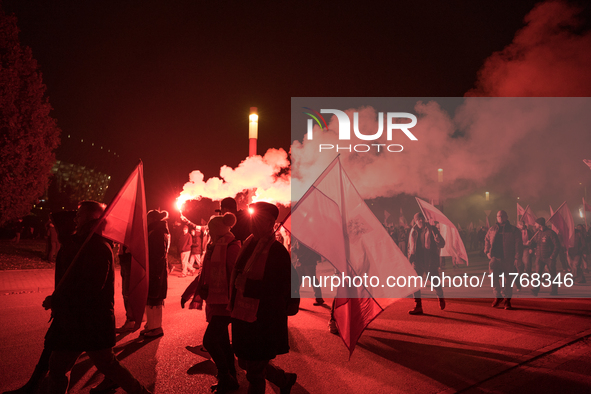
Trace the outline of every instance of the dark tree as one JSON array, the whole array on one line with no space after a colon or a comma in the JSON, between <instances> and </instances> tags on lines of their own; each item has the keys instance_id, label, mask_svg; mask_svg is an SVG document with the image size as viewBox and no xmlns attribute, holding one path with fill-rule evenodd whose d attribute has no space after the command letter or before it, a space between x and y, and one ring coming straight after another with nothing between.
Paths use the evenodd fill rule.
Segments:
<instances>
[{"instance_id":1,"label":"dark tree","mask_svg":"<svg viewBox=\"0 0 591 394\"><path fill-rule=\"evenodd\" d=\"M26 215L31 209L33 205L46 189L51 168L54 162L54 152L58 145L60 132L54 119L50 115L51 107L45 94L46 88L42 81L42 77L30 48L21 46L18 37L16 17L6 15L0 7L0 225L18 217Z\"/></svg>"}]
</instances>

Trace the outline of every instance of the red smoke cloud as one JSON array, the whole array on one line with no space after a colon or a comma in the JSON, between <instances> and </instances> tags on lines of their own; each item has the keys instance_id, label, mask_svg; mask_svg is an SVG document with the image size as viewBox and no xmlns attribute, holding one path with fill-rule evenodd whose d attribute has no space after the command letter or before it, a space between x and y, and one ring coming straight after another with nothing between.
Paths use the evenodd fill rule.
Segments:
<instances>
[{"instance_id":1,"label":"red smoke cloud","mask_svg":"<svg viewBox=\"0 0 591 394\"><path fill-rule=\"evenodd\" d=\"M524 97L578 97L589 96L591 92L591 31L575 33L582 23L578 16L581 10L577 7L562 1L549 1L537 5L524 19L526 26L516 33L513 42L501 51L495 53L488 58L479 73L476 87L467 93L467 96Z\"/></svg>"}]
</instances>

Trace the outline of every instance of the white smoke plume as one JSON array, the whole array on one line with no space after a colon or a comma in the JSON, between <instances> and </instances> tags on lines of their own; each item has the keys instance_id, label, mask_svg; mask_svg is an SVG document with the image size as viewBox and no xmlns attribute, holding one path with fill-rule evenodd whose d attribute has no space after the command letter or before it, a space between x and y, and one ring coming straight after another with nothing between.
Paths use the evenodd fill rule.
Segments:
<instances>
[{"instance_id":1,"label":"white smoke plume","mask_svg":"<svg viewBox=\"0 0 591 394\"><path fill-rule=\"evenodd\" d=\"M282 149L269 149L264 156L257 155L246 159L240 163L238 167L234 169L224 165L220 170L220 177L214 177L204 181L204 174L196 169L189 176L190 181L185 184L177 202L179 207L186 201L192 199L200 199L204 197L214 200L220 200L227 197L233 197L246 190L257 189L253 201L269 201L289 205L291 193L289 175L282 174L282 170L290 166L286 151Z\"/></svg>"}]
</instances>

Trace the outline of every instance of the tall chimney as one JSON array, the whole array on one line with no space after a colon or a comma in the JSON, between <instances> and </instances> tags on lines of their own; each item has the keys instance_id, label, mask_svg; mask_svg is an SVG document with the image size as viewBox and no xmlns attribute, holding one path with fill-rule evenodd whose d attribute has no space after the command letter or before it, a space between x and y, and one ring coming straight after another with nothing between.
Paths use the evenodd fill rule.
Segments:
<instances>
[{"instance_id":1,"label":"tall chimney","mask_svg":"<svg viewBox=\"0 0 591 394\"><path fill-rule=\"evenodd\" d=\"M250 107L249 124L249 157L255 156L257 153L258 126L258 120L257 107Z\"/></svg>"}]
</instances>

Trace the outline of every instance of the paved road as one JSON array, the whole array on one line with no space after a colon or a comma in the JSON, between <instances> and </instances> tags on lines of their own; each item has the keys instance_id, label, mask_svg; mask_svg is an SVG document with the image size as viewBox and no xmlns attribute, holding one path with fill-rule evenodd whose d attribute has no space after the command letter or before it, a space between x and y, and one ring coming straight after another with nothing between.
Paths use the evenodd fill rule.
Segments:
<instances>
[{"instance_id":1,"label":"paved road","mask_svg":"<svg viewBox=\"0 0 591 394\"><path fill-rule=\"evenodd\" d=\"M291 353L277 358L276 363L285 369L298 373L298 381L292 393L434 393L464 391L469 392L589 392L591 388L591 350L589 338L591 334L591 299L515 299L513 311L490 308L490 299L465 299L449 300L445 311L440 311L435 300L424 300L425 316L410 316L406 313L413 305L412 299L402 299L390 306L368 327L351 358L339 337L330 334L327 329L329 308L313 306L310 299L302 300L302 311L290 320ZM124 364L146 385L156 393L209 393L209 386L215 382L215 369L211 361L188 352L184 346L199 344L205 329L204 312L180 309L179 296L192 279L178 277L174 273L170 278L169 295L164 313L164 337L149 341L139 340L137 333L119 338L116 352ZM52 272L19 271L11 274L27 288L7 290L7 272L0 273L0 340L0 392L18 387L26 382L41 351L49 313L40 307L41 302L50 292L50 287L32 284L51 281ZM86 357L82 356L72 372L71 392L85 393L102 378ZM119 278L116 289L116 319L120 324L124 319ZM242 371L239 377L241 388L237 393L246 393L246 380ZM268 385L267 393L278 392L277 388Z\"/></svg>"}]
</instances>

